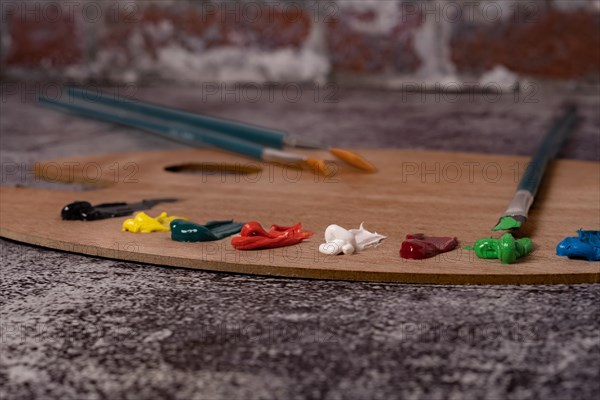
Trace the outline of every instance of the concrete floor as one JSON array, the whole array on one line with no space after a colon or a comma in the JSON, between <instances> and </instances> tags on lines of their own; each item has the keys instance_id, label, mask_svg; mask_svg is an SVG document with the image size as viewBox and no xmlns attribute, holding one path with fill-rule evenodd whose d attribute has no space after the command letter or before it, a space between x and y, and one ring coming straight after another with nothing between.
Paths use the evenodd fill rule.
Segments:
<instances>
[{"instance_id":1,"label":"concrete floor","mask_svg":"<svg viewBox=\"0 0 600 400\"><path fill-rule=\"evenodd\" d=\"M86 257L0 240L2 256L1 305L0 397L4 398L85 399L173 398L190 399L533 399L592 399L600 390L600 285L480 287L375 284L264 278L168 268ZM365 90L329 89L326 95L304 88L298 101L277 91L252 102L248 95L222 92L209 95L201 88L135 88L136 97L282 129L341 146L394 147L529 155L550 123L554 111L565 97L581 104L582 125L560 154L564 157L598 161L600 157L600 101L597 95L539 91L533 104L508 94L493 102L483 96L447 98ZM32 99L46 87L27 91L22 84L2 99L1 137L2 184L48 185L27 175L5 173L8 166L27 171L35 161L61 156L179 147L175 145L133 130L76 118L37 107ZM60 189L81 190L62 185Z\"/></svg>"}]
</instances>

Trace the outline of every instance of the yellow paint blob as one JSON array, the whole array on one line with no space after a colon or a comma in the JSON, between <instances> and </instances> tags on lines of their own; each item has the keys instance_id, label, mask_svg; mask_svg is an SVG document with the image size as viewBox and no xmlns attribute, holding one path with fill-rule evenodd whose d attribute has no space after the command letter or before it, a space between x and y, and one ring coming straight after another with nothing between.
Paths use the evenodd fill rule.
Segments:
<instances>
[{"instance_id":1,"label":"yellow paint blob","mask_svg":"<svg viewBox=\"0 0 600 400\"><path fill-rule=\"evenodd\" d=\"M166 212L162 212L159 216L155 218L151 217L143 212L139 212L134 218L125 220L122 226L122 230L136 233L165 232L170 231L170 224L172 220L179 219L188 220L188 218L176 216L168 216Z\"/></svg>"}]
</instances>

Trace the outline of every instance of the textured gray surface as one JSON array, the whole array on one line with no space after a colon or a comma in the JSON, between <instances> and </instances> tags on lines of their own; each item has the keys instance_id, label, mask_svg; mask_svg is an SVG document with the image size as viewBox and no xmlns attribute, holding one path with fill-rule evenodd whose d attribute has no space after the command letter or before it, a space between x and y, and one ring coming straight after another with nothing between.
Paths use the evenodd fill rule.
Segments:
<instances>
[{"instance_id":1,"label":"textured gray surface","mask_svg":"<svg viewBox=\"0 0 600 400\"><path fill-rule=\"evenodd\" d=\"M423 286L273 279L166 268L98 259L43 249L2 240L0 398L88 399L111 398L248 399L396 399L593 399L600 390L600 354L600 285L496 287ZM531 151L561 98L547 92L534 104L522 104L507 96L494 104L479 98L471 102L464 98L456 103L403 101L398 93L367 91L339 91L337 103L312 102L313 94L297 103L278 101L246 102L202 100L197 89L168 90L138 89L142 97L205 112L306 133L328 142L354 146L389 146L525 154ZM9 164L27 172L31 161L76 154L177 147L132 131L37 109L28 98L14 95L2 102L1 137L3 184L40 184L26 174L5 173ZM583 125L561 155L598 161L600 117L598 96L575 96L582 105Z\"/></svg>"}]
</instances>

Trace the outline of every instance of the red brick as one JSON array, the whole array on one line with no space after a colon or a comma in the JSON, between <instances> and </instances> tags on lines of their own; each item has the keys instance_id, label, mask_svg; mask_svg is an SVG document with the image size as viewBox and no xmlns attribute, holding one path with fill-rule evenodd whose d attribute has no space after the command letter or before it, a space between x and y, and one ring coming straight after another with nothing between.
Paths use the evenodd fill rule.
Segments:
<instances>
[{"instance_id":1,"label":"red brick","mask_svg":"<svg viewBox=\"0 0 600 400\"><path fill-rule=\"evenodd\" d=\"M512 19L489 26L463 27L458 29L452 40L452 59L461 72L480 72L499 64L503 65L516 72L536 77L552 79L570 79L583 78L592 74L597 76L600 72L600 15L584 10L570 12L555 10L547 10L533 21Z\"/></svg>"},{"instance_id":2,"label":"red brick","mask_svg":"<svg viewBox=\"0 0 600 400\"><path fill-rule=\"evenodd\" d=\"M5 61L8 65L28 66L32 67L41 66L65 66L80 62L83 57L83 50L82 35L73 13L61 10L57 13L50 14L43 11L37 12L32 8L33 12L22 13L18 11L8 14L10 44L7 50Z\"/></svg>"},{"instance_id":3,"label":"red brick","mask_svg":"<svg viewBox=\"0 0 600 400\"><path fill-rule=\"evenodd\" d=\"M298 9L288 9L272 8L261 13L259 18L255 21L247 21L245 29L255 35L255 40L254 44L262 48L274 49L288 47L299 48L309 36L312 26L312 22L309 15L306 11Z\"/></svg>"},{"instance_id":4,"label":"red brick","mask_svg":"<svg viewBox=\"0 0 600 400\"><path fill-rule=\"evenodd\" d=\"M334 71L341 72L368 73L380 73L384 72L405 73L415 72L422 63L414 48L414 34L423 22L421 15L412 15L400 19L390 32L383 34L372 34L352 29L351 18L365 23L372 21L375 17L374 12L360 12L362 13L344 14L331 18L327 23L327 37L330 55Z\"/></svg>"},{"instance_id":5,"label":"red brick","mask_svg":"<svg viewBox=\"0 0 600 400\"><path fill-rule=\"evenodd\" d=\"M160 48L174 43L185 47L188 41L195 38L202 41L204 48L208 49L225 46L254 47L269 50L288 47L296 48L301 46L309 36L312 27L310 17L305 11L297 9L283 9L277 8L263 9L256 19L251 20L238 13L232 12L218 6L205 14L201 8L187 5L170 7L152 5L139 10L138 16L129 20L112 20L106 22L105 32L100 39L99 47L103 49L118 48L129 58L133 57L128 46L131 35L139 31L144 39L144 51L154 56ZM159 24L165 21L169 22L174 29L170 37L158 40L150 35L146 27Z\"/></svg>"}]
</instances>

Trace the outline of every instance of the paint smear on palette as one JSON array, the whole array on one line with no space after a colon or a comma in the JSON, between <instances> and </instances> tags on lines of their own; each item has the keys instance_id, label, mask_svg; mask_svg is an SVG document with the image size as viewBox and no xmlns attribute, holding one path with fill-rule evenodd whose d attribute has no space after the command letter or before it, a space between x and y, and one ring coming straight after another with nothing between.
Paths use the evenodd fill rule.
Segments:
<instances>
[{"instance_id":1,"label":"paint smear on palette","mask_svg":"<svg viewBox=\"0 0 600 400\"><path fill-rule=\"evenodd\" d=\"M530 254L533 249L533 244L529 238L515 239L510 233L506 233L499 239L489 238L485 238L477 240L473 247L465 247L465 249L474 251L477 257L484 259L500 259L502 264L511 264L515 263L517 259Z\"/></svg>"},{"instance_id":2,"label":"paint smear on palette","mask_svg":"<svg viewBox=\"0 0 600 400\"><path fill-rule=\"evenodd\" d=\"M238 250L253 250L266 249L290 246L297 244L313 235L313 232L307 231L303 231L301 223L295 225L290 227L272 225L271 229L267 232L258 222L248 222L243 226L239 236L233 237L231 241L232 246Z\"/></svg>"},{"instance_id":3,"label":"paint smear on palette","mask_svg":"<svg viewBox=\"0 0 600 400\"><path fill-rule=\"evenodd\" d=\"M122 230L137 233L164 232L170 231L170 223L175 220L188 220L188 218L176 216L168 216L166 212L162 212L159 216L155 218L151 217L144 212L140 212L134 218L125 220L122 226Z\"/></svg>"},{"instance_id":4,"label":"paint smear on palette","mask_svg":"<svg viewBox=\"0 0 600 400\"><path fill-rule=\"evenodd\" d=\"M387 237L376 233L369 232L364 227L362 222L359 229L352 229L348 230L338 225L333 224L327 227L325 233L325 242L319 246L319 251L324 254L331 255L336 255L341 254L350 255L368 248L377 246Z\"/></svg>"},{"instance_id":5,"label":"paint smear on palette","mask_svg":"<svg viewBox=\"0 0 600 400\"><path fill-rule=\"evenodd\" d=\"M418 234L411 234L407 235L405 240L401 243L400 255L402 258L409 259L425 259L430 258L442 253L450 251L456 248L458 242L456 237L431 237L420 233Z\"/></svg>"},{"instance_id":6,"label":"paint smear on palette","mask_svg":"<svg viewBox=\"0 0 600 400\"><path fill-rule=\"evenodd\" d=\"M65 206L61 211L61 218L64 220L76 220L89 221L106 219L131 215L136 211L140 211L149 209L161 203L168 203L177 201L177 199L167 198L163 199L157 199L143 200L137 203L129 203L123 202L98 204L94 206L90 203L86 201L76 201Z\"/></svg>"},{"instance_id":7,"label":"paint smear on palette","mask_svg":"<svg viewBox=\"0 0 600 400\"><path fill-rule=\"evenodd\" d=\"M515 218L511 216L503 216L498 223L492 230L496 231L505 230L509 230L518 229L522 226L522 222Z\"/></svg>"}]
</instances>

